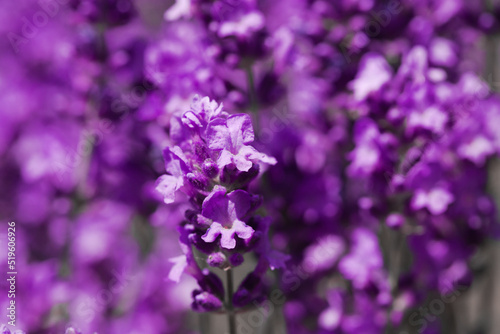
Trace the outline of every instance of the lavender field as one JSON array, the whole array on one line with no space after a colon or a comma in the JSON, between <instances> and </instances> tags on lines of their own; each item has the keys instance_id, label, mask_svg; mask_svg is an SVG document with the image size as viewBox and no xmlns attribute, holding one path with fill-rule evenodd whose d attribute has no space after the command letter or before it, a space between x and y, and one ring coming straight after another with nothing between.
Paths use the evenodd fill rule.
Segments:
<instances>
[{"instance_id":1,"label":"lavender field","mask_svg":"<svg viewBox=\"0 0 500 334\"><path fill-rule=\"evenodd\" d=\"M0 0L0 334L415 334L496 334L500 332L500 222L500 1L475 0Z\"/></svg>"}]
</instances>

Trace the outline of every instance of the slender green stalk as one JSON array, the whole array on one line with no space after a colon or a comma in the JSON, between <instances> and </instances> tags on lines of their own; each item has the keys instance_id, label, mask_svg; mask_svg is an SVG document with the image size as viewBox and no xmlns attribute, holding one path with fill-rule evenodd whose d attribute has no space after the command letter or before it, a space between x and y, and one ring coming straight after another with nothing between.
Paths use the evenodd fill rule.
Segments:
<instances>
[{"instance_id":1,"label":"slender green stalk","mask_svg":"<svg viewBox=\"0 0 500 334\"><path fill-rule=\"evenodd\" d=\"M232 301L233 297L233 276L232 269L230 269L226 271L227 277L227 299L228 297L227 304L227 314L228 318L229 334L237 334L236 329L236 321L234 309Z\"/></svg>"},{"instance_id":2,"label":"slender green stalk","mask_svg":"<svg viewBox=\"0 0 500 334\"><path fill-rule=\"evenodd\" d=\"M248 95L250 104L250 108L252 112L256 112L257 110L257 102L256 98L255 85L253 73L251 66L252 65L249 65L245 67L246 77L247 75Z\"/></svg>"},{"instance_id":3,"label":"slender green stalk","mask_svg":"<svg viewBox=\"0 0 500 334\"><path fill-rule=\"evenodd\" d=\"M254 77L251 65L250 63L249 65L245 66L245 70L247 79L248 93L248 97L250 105L250 110L254 117L254 128L258 128L259 126L259 121L258 108L257 97L255 89L255 84Z\"/></svg>"}]
</instances>

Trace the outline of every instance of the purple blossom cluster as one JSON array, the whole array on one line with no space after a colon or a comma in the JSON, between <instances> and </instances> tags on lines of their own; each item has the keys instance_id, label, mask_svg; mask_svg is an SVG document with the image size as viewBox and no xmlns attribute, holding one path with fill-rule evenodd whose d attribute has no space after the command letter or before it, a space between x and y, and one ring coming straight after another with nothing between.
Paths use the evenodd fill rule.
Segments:
<instances>
[{"instance_id":1,"label":"purple blossom cluster","mask_svg":"<svg viewBox=\"0 0 500 334\"><path fill-rule=\"evenodd\" d=\"M164 260L165 254L175 255L180 253L174 236L175 226L166 224L154 214L160 200L154 190L154 179L160 174L154 169L156 160L148 134L159 133L160 126L143 124L137 121L135 114L145 95L155 85L145 78L143 64L145 48L154 33L141 20L135 4L130 1L29 1L3 2L0 9L1 21L0 61L3 69L0 78L0 187L1 254L2 272L0 303L2 320L11 331L20 328L29 333L64 333L69 326L82 333L174 333L192 330L185 326L190 300L183 293L192 284L175 285L165 280L171 265ZM15 297L8 297L7 266L7 222L15 222ZM15 301L15 322L6 316L10 301Z\"/></svg>"},{"instance_id":2,"label":"purple blossom cluster","mask_svg":"<svg viewBox=\"0 0 500 334\"><path fill-rule=\"evenodd\" d=\"M252 332L322 333L441 333L440 321L431 322L420 310L429 298L469 287L476 275L474 257L498 231L495 203L488 190L490 164L500 154L500 101L494 80L490 38L500 30L500 7L467 0L272 0L181 0L162 2L154 0L26 0L1 3L0 18L2 76L0 83L0 221L16 223L16 326L2 325L0 333L72 333L198 333L208 326L197 313L227 314L230 334L243 333L245 314L265 308L270 319L283 315L286 329L273 327L279 320L252 326ZM0 231L1 263L7 264L6 229ZM1 282L0 309L5 310L10 301ZM226 323L212 325L212 332L224 332Z\"/></svg>"},{"instance_id":3,"label":"purple blossom cluster","mask_svg":"<svg viewBox=\"0 0 500 334\"><path fill-rule=\"evenodd\" d=\"M250 191L249 184L257 178L264 166L276 164L276 160L256 150L251 144L255 137L250 116L246 114L229 114L223 110L223 105L209 99L196 96L187 112L172 115L170 133L172 144L164 149L163 154L166 173L157 180L156 188L163 196L165 203L170 204L179 201L187 201L192 205L185 213L186 220L179 225L180 240L184 255L171 260L175 263L168 277L178 283L183 272L187 272L196 279L200 288L193 291L193 299L192 308L197 311L214 311L222 308L225 294L228 298L226 309L232 312L233 306L242 307L253 301L265 298L263 284L256 284L269 267L273 269L283 267L285 256L270 249L268 238L269 220L254 214L262 202L261 198ZM243 254L253 252L258 258L258 263L254 271L250 273L233 295L232 287L228 287L231 291L224 291L221 280L207 268L201 269L196 260L195 249L206 255L206 264L211 267L217 267L231 274L232 268L239 266L244 261Z\"/></svg>"}]
</instances>

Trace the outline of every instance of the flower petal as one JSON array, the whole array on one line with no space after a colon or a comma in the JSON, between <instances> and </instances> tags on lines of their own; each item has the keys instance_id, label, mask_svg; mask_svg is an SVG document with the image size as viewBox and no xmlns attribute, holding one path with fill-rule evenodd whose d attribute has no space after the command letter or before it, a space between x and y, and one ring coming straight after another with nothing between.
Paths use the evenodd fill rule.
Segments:
<instances>
[{"instance_id":1,"label":"flower petal","mask_svg":"<svg viewBox=\"0 0 500 334\"><path fill-rule=\"evenodd\" d=\"M207 137L208 147L214 150L231 149L231 143L229 130L226 124L226 120L218 118L210 122L208 125L206 139Z\"/></svg>"},{"instance_id":2,"label":"flower petal","mask_svg":"<svg viewBox=\"0 0 500 334\"><path fill-rule=\"evenodd\" d=\"M174 265L171 269L168 275L169 279L175 282L179 282L182 274L187 266L187 258L184 254L180 256L169 259L169 262L174 263Z\"/></svg>"},{"instance_id":3,"label":"flower petal","mask_svg":"<svg viewBox=\"0 0 500 334\"><path fill-rule=\"evenodd\" d=\"M233 163L233 154L227 150L223 150L220 155L217 161L217 165L220 171L221 170L222 171L224 167L232 163Z\"/></svg>"},{"instance_id":4,"label":"flower petal","mask_svg":"<svg viewBox=\"0 0 500 334\"><path fill-rule=\"evenodd\" d=\"M217 222L214 222L202 237L202 240L209 243L212 242L214 242L216 239L221 233L224 230L221 224Z\"/></svg>"},{"instance_id":5,"label":"flower petal","mask_svg":"<svg viewBox=\"0 0 500 334\"><path fill-rule=\"evenodd\" d=\"M228 209L229 198L226 195L226 189L221 186L216 186L211 193L207 196L203 202L202 207L202 215L207 218L218 222L224 225L230 226L231 222L229 218Z\"/></svg>"},{"instance_id":6,"label":"flower petal","mask_svg":"<svg viewBox=\"0 0 500 334\"><path fill-rule=\"evenodd\" d=\"M247 114L235 114L237 115L230 116L227 120L227 126L230 133L233 146L235 149L239 149L242 145L248 144L254 141L254 132L250 116Z\"/></svg>"},{"instance_id":7,"label":"flower petal","mask_svg":"<svg viewBox=\"0 0 500 334\"><path fill-rule=\"evenodd\" d=\"M254 230L253 228L247 225L243 222L239 220L237 220L233 222L232 230L242 239L246 240L252 237Z\"/></svg>"},{"instance_id":8,"label":"flower petal","mask_svg":"<svg viewBox=\"0 0 500 334\"><path fill-rule=\"evenodd\" d=\"M155 188L158 192L162 194L164 198L164 202L167 204L173 203L175 200L175 195L177 191L183 184L183 179L175 176L165 174L160 176L156 182Z\"/></svg>"},{"instance_id":9,"label":"flower petal","mask_svg":"<svg viewBox=\"0 0 500 334\"><path fill-rule=\"evenodd\" d=\"M221 231L221 235L222 234L220 245L221 243L221 247L228 249L234 249L236 245L236 241L234 238L234 233L233 229L225 229Z\"/></svg>"}]
</instances>

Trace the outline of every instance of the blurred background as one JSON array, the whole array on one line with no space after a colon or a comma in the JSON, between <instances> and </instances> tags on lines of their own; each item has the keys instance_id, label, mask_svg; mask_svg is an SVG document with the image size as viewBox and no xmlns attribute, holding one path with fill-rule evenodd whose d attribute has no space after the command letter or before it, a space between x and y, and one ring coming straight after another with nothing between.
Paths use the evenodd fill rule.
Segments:
<instances>
[{"instance_id":1,"label":"blurred background","mask_svg":"<svg viewBox=\"0 0 500 334\"><path fill-rule=\"evenodd\" d=\"M15 222L16 327L30 333L63 333L71 326L84 333L227 333L224 314L195 313L190 306L195 280L185 275L178 284L167 279L175 257L181 255L177 229L191 203L180 201L167 205L155 190L156 179L166 172L161 151L173 143L169 135L172 115L188 110L196 93L218 101L229 113L251 113L257 139L254 146L279 160L253 188L263 196L265 212L272 218L271 236L273 247L290 255L290 269L268 272L265 289L282 291L287 300L265 314L246 311L238 315L238 333L497 333L500 326L500 249L495 208L500 207L500 101L497 95L500 85L500 2L475 0L275 0L176 0L0 0L0 258L2 273L0 304L3 322L7 324L8 290L8 222ZM339 266L340 258L325 259L326 266L294 284L294 270L303 263L325 235L339 237L346 246L342 257L354 263ZM428 195L427 204L414 204L421 188L428 192L437 184L450 195ZM236 272L236 287L257 262L249 254ZM441 309L431 310L450 290L455 298ZM358 231L369 231L366 238L356 243ZM332 297L340 288L341 302Z\"/></svg>"}]
</instances>

